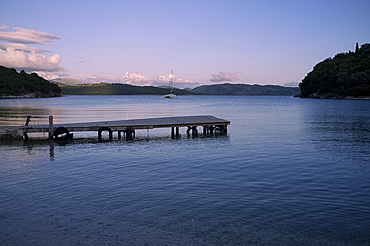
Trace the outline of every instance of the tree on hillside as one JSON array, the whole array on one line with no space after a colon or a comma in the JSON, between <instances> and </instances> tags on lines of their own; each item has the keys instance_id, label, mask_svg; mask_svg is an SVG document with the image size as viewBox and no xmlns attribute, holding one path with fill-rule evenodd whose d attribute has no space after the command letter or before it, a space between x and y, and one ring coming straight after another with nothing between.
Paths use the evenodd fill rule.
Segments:
<instances>
[{"instance_id":1,"label":"tree on hillside","mask_svg":"<svg viewBox=\"0 0 370 246\"><path fill-rule=\"evenodd\" d=\"M41 97L52 97L61 95L61 89L55 84L53 84L46 80L38 76L36 73L28 74L23 70L19 73L13 68L7 68L0 65L0 97L24 96Z\"/></svg>"},{"instance_id":2,"label":"tree on hillside","mask_svg":"<svg viewBox=\"0 0 370 246\"><path fill-rule=\"evenodd\" d=\"M366 96L370 96L370 44L365 44L353 54L353 52L337 54L334 58L329 58L317 64L311 72L309 72L299 85L302 97L340 97L351 96L355 97Z\"/></svg>"}]
</instances>

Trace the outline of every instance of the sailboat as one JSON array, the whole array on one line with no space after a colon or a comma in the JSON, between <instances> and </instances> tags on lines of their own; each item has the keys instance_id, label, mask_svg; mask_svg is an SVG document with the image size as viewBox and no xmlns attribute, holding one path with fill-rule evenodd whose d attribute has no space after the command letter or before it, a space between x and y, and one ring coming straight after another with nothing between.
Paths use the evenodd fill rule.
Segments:
<instances>
[{"instance_id":1,"label":"sailboat","mask_svg":"<svg viewBox=\"0 0 370 246\"><path fill-rule=\"evenodd\" d=\"M173 92L173 80L174 76L173 71L172 69L170 75L169 73L169 77L170 81L169 82L170 94L167 94L163 97L166 98L177 98L177 94L176 96Z\"/></svg>"}]
</instances>

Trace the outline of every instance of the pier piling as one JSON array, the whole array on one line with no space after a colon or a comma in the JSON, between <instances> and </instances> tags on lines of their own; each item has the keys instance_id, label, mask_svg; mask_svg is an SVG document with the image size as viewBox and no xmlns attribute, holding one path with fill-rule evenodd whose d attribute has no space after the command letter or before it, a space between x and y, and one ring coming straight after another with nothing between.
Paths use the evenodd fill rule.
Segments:
<instances>
[{"instance_id":1,"label":"pier piling","mask_svg":"<svg viewBox=\"0 0 370 246\"><path fill-rule=\"evenodd\" d=\"M54 133L53 120L53 116L49 116L49 131L48 138L51 140L53 137Z\"/></svg>"}]
</instances>

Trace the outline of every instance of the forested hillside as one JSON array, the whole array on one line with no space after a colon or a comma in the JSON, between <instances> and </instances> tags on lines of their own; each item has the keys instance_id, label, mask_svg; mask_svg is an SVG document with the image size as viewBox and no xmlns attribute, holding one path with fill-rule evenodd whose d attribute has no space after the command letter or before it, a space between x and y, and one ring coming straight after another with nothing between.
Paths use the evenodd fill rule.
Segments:
<instances>
[{"instance_id":1,"label":"forested hillside","mask_svg":"<svg viewBox=\"0 0 370 246\"><path fill-rule=\"evenodd\" d=\"M38 76L36 73L28 74L22 70L19 74L15 69L11 68L7 68L3 66L0 66L0 98L6 98L29 97L52 97L61 96L61 90L58 85L52 83Z\"/></svg>"},{"instance_id":2,"label":"forested hillside","mask_svg":"<svg viewBox=\"0 0 370 246\"><path fill-rule=\"evenodd\" d=\"M118 83L114 84L102 83L97 84L93 84L73 85L75 86L67 85L61 85L62 90L62 94L67 95L164 95L169 93L171 91L167 88L162 88L150 86L136 86L125 84L120 84ZM191 92L183 90L177 89L173 89L173 92L179 95L196 94Z\"/></svg>"},{"instance_id":3,"label":"forested hillside","mask_svg":"<svg viewBox=\"0 0 370 246\"><path fill-rule=\"evenodd\" d=\"M309 72L299 85L301 90L300 97L312 97L335 98L342 98L347 96L354 97L370 97L370 44L363 44L359 50L357 43L355 52L342 53L338 54L333 58L329 58L319 63L314 67L313 71Z\"/></svg>"},{"instance_id":4,"label":"forested hillside","mask_svg":"<svg viewBox=\"0 0 370 246\"><path fill-rule=\"evenodd\" d=\"M292 96L299 93L299 88L290 87L286 87L271 85L259 85L237 84L232 84L226 83L224 84L206 85L194 88L192 91L198 93L214 95L275 95Z\"/></svg>"}]
</instances>

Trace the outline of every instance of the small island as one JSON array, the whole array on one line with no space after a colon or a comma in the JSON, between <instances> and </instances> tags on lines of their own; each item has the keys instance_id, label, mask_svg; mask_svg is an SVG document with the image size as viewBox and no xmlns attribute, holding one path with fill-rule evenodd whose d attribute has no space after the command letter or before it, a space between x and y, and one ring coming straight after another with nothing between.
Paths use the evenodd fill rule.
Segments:
<instances>
[{"instance_id":1,"label":"small island","mask_svg":"<svg viewBox=\"0 0 370 246\"><path fill-rule=\"evenodd\" d=\"M299 85L301 92L298 96L305 98L332 98L339 99L346 98L353 99L370 98L370 44L363 44L360 49L357 42L355 52L350 51L347 53L342 53L338 54L333 58L329 58L317 64L313 69L313 71L309 72Z\"/></svg>"},{"instance_id":2,"label":"small island","mask_svg":"<svg viewBox=\"0 0 370 246\"><path fill-rule=\"evenodd\" d=\"M0 65L0 98L26 98L49 97L57 97L61 96L61 90L57 84L51 83L43 78L39 76L35 73L28 74L23 70L19 73L13 68L8 68Z\"/></svg>"}]
</instances>

